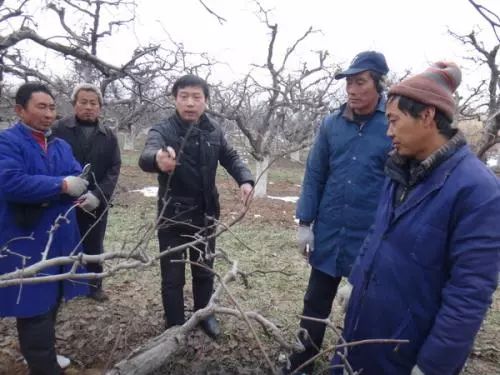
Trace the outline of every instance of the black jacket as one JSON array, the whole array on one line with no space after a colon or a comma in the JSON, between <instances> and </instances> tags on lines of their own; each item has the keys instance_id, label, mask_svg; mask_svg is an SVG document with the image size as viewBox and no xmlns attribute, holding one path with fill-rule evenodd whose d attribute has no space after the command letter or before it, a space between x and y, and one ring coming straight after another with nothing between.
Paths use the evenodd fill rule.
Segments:
<instances>
[{"instance_id":1,"label":"black jacket","mask_svg":"<svg viewBox=\"0 0 500 375\"><path fill-rule=\"evenodd\" d=\"M252 175L237 153L228 143L220 127L211 119L204 114L197 125L191 126L183 122L176 114L150 129L144 149L139 160L139 167L146 172L157 172L159 184L159 210L162 211L164 198L168 203L164 216L180 221L184 219L192 221L194 225L203 225L203 219L205 215L218 217L220 212L217 189L215 184L217 167L219 162L236 181L240 186L244 183L254 183ZM177 157L177 164L173 174L168 174L160 171L156 163L157 150L171 146L175 150Z\"/></svg>"},{"instance_id":2,"label":"black jacket","mask_svg":"<svg viewBox=\"0 0 500 375\"><path fill-rule=\"evenodd\" d=\"M80 128L77 124L75 116L70 116L57 121L52 128L53 133L55 136L63 139L71 145L75 158L81 163L82 167L89 162L92 168L91 170L95 180L89 177L89 190L100 199L101 203L100 208L104 208L104 203L110 199L113 193L118 180L121 166L121 159L119 146L116 136L110 128L99 123L96 130L89 141L85 143L85 139Z\"/></svg>"}]
</instances>

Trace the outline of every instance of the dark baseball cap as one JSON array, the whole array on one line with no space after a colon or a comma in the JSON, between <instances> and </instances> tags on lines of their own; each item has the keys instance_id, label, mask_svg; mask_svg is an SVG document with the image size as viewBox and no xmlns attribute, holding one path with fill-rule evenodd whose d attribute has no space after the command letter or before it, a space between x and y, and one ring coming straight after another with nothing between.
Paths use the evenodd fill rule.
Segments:
<instances>
[{"instance_id":1,"label":"dark baseball cap","mask_svg":"<svg viewBox=\"0 0 500 375\"><path fill-rule=\"evenodd\" d=\"M388 73L389 69L383 54L375 51L364 51L355 56L347 70L337 73L334 78L337 80L369 70L385 75Z\"/></svg>"}]
</instances>

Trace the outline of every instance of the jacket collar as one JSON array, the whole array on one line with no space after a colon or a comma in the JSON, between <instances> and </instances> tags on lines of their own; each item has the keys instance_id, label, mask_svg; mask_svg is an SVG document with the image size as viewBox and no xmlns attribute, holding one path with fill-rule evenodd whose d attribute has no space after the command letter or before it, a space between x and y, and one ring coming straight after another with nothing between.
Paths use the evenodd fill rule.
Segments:
<instances>
[{"instance_id":1,"label":"jacket collar","mask_svg":"<svg viewBox=\"0 0 500 375\"><path fill-rule=\"evenodd\" d=\"M448 159L467 143L462 131L457 130L451 139L430 155L426 159L419 163L415 161L399 155L395 150L391 151L390 156L387 160L384 171L390 178L405 186L412 187L420 182L442 163Z\"/></svg>"},{"instance_id":2,"label":"jacket collar","mask_svg":"<svg viewBox=\"0 0 500 375\"><path fill-rule=\"evenodd\" d=\"M32 133L36 133L43 134L47 139L51 139L52 137L52 130L50 129L44 132L41 131L33 128L28 125L27 125L21 121L20 120L17 124L22 132L27 136L31 137L32 139Z\"/></svg>"},{"instance_id":3,"label":"jacket collar","mask_svg":"<svg viewBox=\"0 0 500 375\"><path fill-rule=\"evenodd\" d=\"M79 125L77 125L77 120L75 115L71 116L70 116L62 120L61 123L68 128L75 128ZM106 132L103 124L98 120L97 123L97 127L98 131L104 134L106 134Z\"/></svg>"},{"instance_id":4,"label":"jacket collar","mask_svg":"<svg viewBox=\"0 0 500 375\"><path fill-rule=\"evenodd\" d=\"M178 129L180 133L184 135L189 131L192 135L200 132L204 133L208 133L212 132L215 128L213 124L211 119L204 113L202 115L198 123L194 124L189 124L183 121L179 115L177 111L176 111L175 115L172 116L172 120Z\"/></svg>"},{"instance_id":5,"label":"jacket collar","mask_svg":"<svg viewBox=\"0 0 500 375\"><path fill-rule=\"evenodd\" d=\"M354 122L354 114L352 110L349 106L347 102L341 106L340 110L341 116L352 122ZM385 114L386 103L386 99L385 95L380 95L379 99L374 112L371 114L371 118L377 112L382 112L380 113Z\"/></svg>"},{"instance_id":6,"label":"jacket collar","mask_svg":"<svg viewBox=\"0 0 500 375\"><path fill-rule=\"evenodd\" d=\"M405 213L417 205L433 192L441 188L454 169L464 158L472 153L467 144L462 144L462 146L456 148L451 155L440 163L436 165L434 169L430 169L426 177L425 181L420 181L420 183L416 184L412 192L408 197L407 200L395 209L394 214L393 222L395 221ZM396 185L392 184L391 190L394 195Z\"/></svg>"}]
</instances>

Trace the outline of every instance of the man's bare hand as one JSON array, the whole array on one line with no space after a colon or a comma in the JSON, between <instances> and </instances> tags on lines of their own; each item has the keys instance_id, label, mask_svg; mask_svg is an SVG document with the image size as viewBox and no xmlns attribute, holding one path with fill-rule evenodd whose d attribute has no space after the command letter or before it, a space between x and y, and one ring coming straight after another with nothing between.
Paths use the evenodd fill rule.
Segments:
<instances>
[{"instance_id":1,"label":"man's bare hand","mask_svg":"<svg viewBox=\"0 0 500 375\"><path fill-rule=\"evenodd\" d=\"M253 186L249 183L245 183L240 186L241 198L242 201L245 206L248 207L252 199L253 195Z\"/></svg>"},{"instance_id":2,"label":"man's bare hand","mask_svg":"<svg viewBox=\"0 0 500 375\"><path fill-rule=\"evenodd\" d=\"M165 173L170 173L174 171L176 164L176 155L175 151L172 147L168 146L164 149L160 149L156 154L156 162L160 170Z\"/></svg>"}]
</instances>

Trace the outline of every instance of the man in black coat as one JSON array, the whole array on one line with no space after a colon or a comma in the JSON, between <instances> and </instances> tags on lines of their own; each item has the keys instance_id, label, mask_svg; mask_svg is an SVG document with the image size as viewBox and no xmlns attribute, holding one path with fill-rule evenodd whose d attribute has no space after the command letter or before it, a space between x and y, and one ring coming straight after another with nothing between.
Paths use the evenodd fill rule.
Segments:
<instances>
[{"instance_id":1,"label":"man in black coat","mask_svg":"<svg viewBox=\"0 0 500 375\"><path fill-rule=\"evenodd\" d=\"M84 253L93 255L102 254L104 250L103 245L107 222L109 202L115 189L120 171L121 163L120 150L116 136L110 128L102 124L99 119L103 103L102 92L94 85L85 83L75 86L71 98L74 109L74 115L62 119L56 122L53 131L54 135L67 141L71 146L76 159L84 166L89 163L91 167L88 177L89 183L89 190L81 199L83 200L77 212L77 216L79 227L83 239ZM91 281L92 287L89 296L99 302L105 301L109 298L102 289L102 278ZM86 266L89 272L102 273L102 265L98 263L91 263Z\"/></svg>"},{"instance_id":2,"label":"man in black coat","mask_svg":"<svg viewBox=\"0 0 500 375\"><path fill-rule=\"evenodd\" d=\"M219 218L220 210L218 196L215 180L218 162L224 167L240 186L242 201L247 204L251 196L254 182L251 173L242 161L235 150L228 144L222 131L216 123L204 113L209 97L209 89L205 80L193 75L184 75L174 83L172 91L175 101L176 113L165 121L152 127L148 135L144 149L140 157L139 164L144 171L158 173L159 188L158 199L159 226L158 233L160 251L165 251L171 248L193 241L194 236L210 236L214 231L214 218ZM185 323L184 308L183 287L185 283L185 267L183 263L170 261L183 259L184 252L176 252L161 258L162 296L167 328ZM208 305L213 290L213 273L206 269L192 264L192 283L194 306L195 311ZM189 249L189 259L194 262L202 262L211 269L213 265L213 254L215 250L215 238L211 238ZM201 326L210 337L215 338L219 333L218 322L211 316L202 322Z\"/></svg>"}]
</instances>

